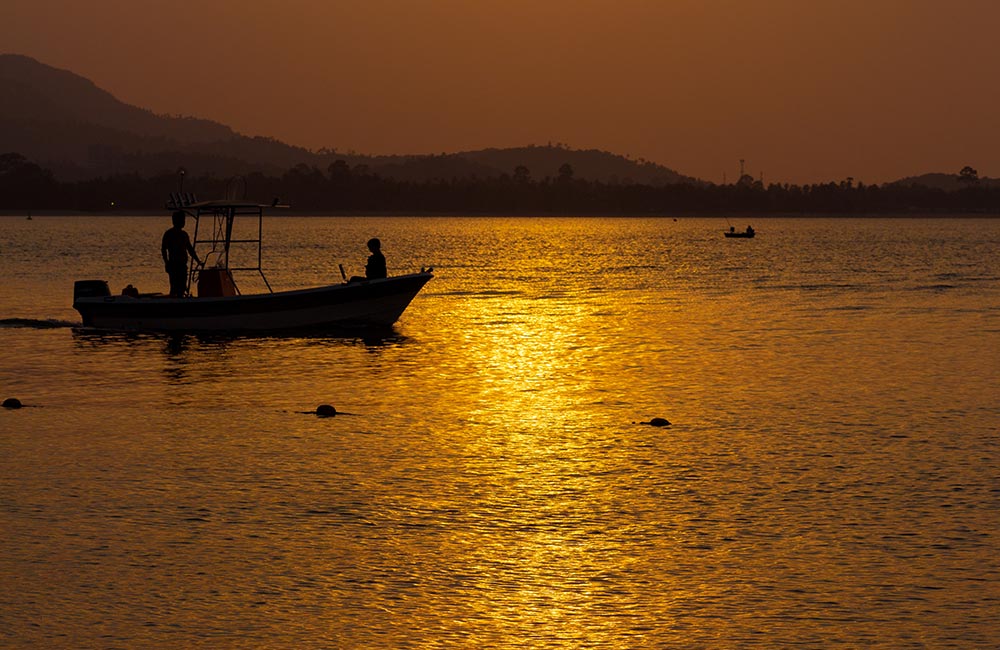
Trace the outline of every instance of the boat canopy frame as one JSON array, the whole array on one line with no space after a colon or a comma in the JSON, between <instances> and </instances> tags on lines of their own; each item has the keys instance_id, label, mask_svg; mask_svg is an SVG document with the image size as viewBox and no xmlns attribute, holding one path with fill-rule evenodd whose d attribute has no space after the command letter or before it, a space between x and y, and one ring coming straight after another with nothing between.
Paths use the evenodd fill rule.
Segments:
<instances>
[{"instance_id":1,"label":"boat canopy frame","mask_svg":"<svg viewBox=\"0 0 1000 650\"><path fill-rule=\"evenodd\" d=\"M192 244L202 261L207 261L208 255L218 254L218 261L214 267L231 271L256 271L263 281L269 292L274 292L263 270L262 265L263 215L265 208L284 207L275 204L267 205L245 201L222 200L198 201L196 197L185 194L172 194L166 208L172 211L182 211L195 221ZM256 266L230 266L230 249L233 244L256 248ZM257 223L256 236L233 239L233 226L237 217L256 217ZM187 292L190 296L191 285L196 282L201 269L192 258L189 268ZM211 247L203 256L199 249L199 244L203 249ZM210 222L202 228L202 219ZM234 280L234 285L239 295L240 291Z\"/></svg>"}]
</instances>

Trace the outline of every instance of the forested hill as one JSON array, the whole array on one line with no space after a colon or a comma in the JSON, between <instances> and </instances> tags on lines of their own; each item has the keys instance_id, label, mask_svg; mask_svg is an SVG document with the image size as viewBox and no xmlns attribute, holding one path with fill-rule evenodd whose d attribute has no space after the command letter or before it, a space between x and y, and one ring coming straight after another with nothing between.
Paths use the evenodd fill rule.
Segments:
<instances>
[{"instance_id":1,"label":"forested hill","mask_svg":"<svg viewBox=\"0 0 1000 650\"><path fill-rule=\"evenodd\" d=\"M491 149L439 155L409 155L375 156L330 150L312 151L265 137L246 137L219 123L199 118L157 115L148 110L126 104L88 80L69 71L57 69L22 55L0 54L0 153L15 152L52 171L58 180L73 181L119 174L157 175L183 167L193 174L227 176L257 172L277 176L296 166L305 165L326 172L330 165L341 159L351 167L363 166L381 177L417 182L438 179L479 178L514 174L515 167L535 180L558 176L563 165L570 165L577 179L606 182L631 182L655 185L696 181L662 166L598 150L580 151L560 145L531 146L511 149Z\"/></svg>"},{"instance_id":2,"label":"forested hill","mask_svg":"<svg viewBox=\"0 0 1000 650\"><path fill-rule=\"evenodd\" d=\"M977 171L970 167L966 167L958 174L930 173L917 176L904 178L889 184L902 187L918 186L953 192L966 189L972 186L984 188L1000 188L1000 179L984 177L979 177Z\"/></svg>"},{"instance_id":3,"label":"forested hill","mask_svg":"<svg viewBox=\"0 0 1000 650\"><path fill-rule=\"evenodd\" d=\"M469 160L488 166L501 172L510 173L519 166L525 166L534 178L559 177L561 165L568 164L572 167L575 177L611 183L632 183L657 186L680 183L702 183L696 179L682 175L670 169L648 161L633 159L599 150L573 150L561 145L549 145L464 152L458 155Z\"/></svg>"}]
</instances>

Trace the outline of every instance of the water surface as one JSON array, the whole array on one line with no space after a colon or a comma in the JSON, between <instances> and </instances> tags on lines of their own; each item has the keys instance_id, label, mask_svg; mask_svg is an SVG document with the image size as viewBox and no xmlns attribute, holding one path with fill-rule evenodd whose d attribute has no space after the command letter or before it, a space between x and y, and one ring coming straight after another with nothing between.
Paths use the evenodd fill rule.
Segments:
<instances>
[{"instance_id":1,"label":"water surface","mask_svg":"<svg viewBox=\"0 0 1000 650\"><path fill-rule=\"evenodd\" d=\"M125 335L81 330L71 304L73 279L105 278L116 292L130 282L144 291L167 289L158 249L166 218L0 219L0 397L17 396L30 407L0 413L0 575L0 645L7 647L299 647L776 648L780 647L991 648L1000 645L1000 455L1000 220L758 219L755 240L725 240L725 221L703 219L283 218L266 221L264 263L275 290L320 285L362 270L368 237L380 236L392 274L434 265L434 278L392 331L373 337L256 337ZM350 414L323 420L307 413L323 402ZM653 416L671 420L669 429L639 425Z\"/></svg>"}]
</instances>

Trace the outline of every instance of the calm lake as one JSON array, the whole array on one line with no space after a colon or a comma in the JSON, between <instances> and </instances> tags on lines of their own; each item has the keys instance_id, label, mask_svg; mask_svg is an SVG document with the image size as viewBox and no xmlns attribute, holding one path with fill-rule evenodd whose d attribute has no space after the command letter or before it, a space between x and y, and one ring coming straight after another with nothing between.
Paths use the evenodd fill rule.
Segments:
<instances>
[{"instance_id":1,"label":"calm lake","mask_svg":"<svg viewBox=\"0 0 1000 650\"><path fill-rule=\"evenodd\" d=\"M1000 219L754 219L754 240L724 240L725 219L469 218L273 218L265 221L264 265L275 291L326 284L363 270L368 237L380 236L391 275L433 265L436 274L392 331L376 337L256 337L129 335L84 331L71 305L74 279L104 278L116 294L129 282L143 291L167 291L158 245L168 217L56 217L0 218L0 398L18 397L27 407L0 411L0 648L997 648L1000 639ZM309 413L324 402L346 413L323 420ZM664 429L641 424L655 416L671 421ZM244 292L261 288L247 277Z\"/></svg>"}]
</instances>

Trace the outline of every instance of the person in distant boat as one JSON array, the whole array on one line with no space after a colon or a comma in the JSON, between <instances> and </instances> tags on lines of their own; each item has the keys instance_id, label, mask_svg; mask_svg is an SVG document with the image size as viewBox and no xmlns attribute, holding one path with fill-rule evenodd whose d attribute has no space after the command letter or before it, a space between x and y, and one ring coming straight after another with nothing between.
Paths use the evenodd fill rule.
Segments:
<instances>
[{"instance_id":1,"label":"person in distant boat","mask_svg":"<svg viewBox=\"0 0 1000 650\"><path fill-rule=\"evenodd\" d=\"M161 252L170 283L170 297L175 298L183 297L187 289L188 253L200 266L201 262L198 257L188 235L184 229L186 218L185 211L178 210L173 213L172 218L173 227L167 230L162 237Z\"/></svg>"},{"instance_id":2,"label":"person in distant boat","mask_svg":"<svg viewBox=\"0 0 1000 650\"><path fill-rule=\"evenodd\" d=\"M753 230L752 226L748 225L746 229L746 234L752 236L754 233L754 228Z\"/></svg>"},{"instance_id":3,"label":"person in distant boat","mask_svg":"<svg viewBox=\"0 0 1000 650\"><path fill-rule=\"evenodd\" d=\"M387 277L387 271L386 260L381 250L381 241L377 238L372 238L367 242L367 246L371 253L366 264L366 279L378 279Z\"/></svg>"},{"instance_id":4,"label":"person in distant boat","mask_svg":"<svg viewBox=\"0 0 1000 650\"><path fill-rule=\"evenodd\" d=\"M730 233L735 233L735 228L734 226L730 226Z\"/></svg>"}]
</instances>

